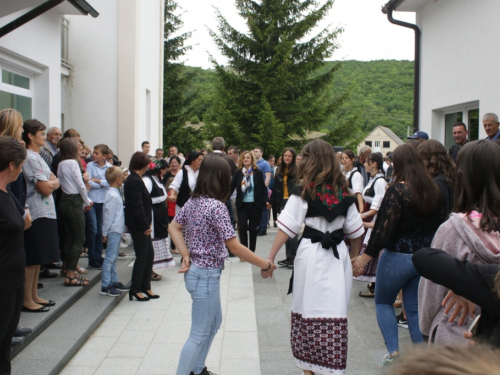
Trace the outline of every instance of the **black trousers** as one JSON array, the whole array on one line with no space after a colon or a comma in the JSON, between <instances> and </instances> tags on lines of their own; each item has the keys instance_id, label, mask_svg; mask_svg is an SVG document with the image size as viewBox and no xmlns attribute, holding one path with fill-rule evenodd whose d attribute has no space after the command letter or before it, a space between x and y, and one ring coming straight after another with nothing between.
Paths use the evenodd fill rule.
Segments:
<instances>
[{"instance_id":1,"label":"black trousers","mask_svg":"<svg viewBox=\"0 0 500 375\"><path fill-rule=\"evenodd\" d=\"M14 291L0 295L0 298L2 302L2 306L0 309L0 375L11 375L11 359L10 361L12 339L19 321L23 302L24 292L24 286L23 286Z\"/></svg>"},{"instance_id":2,"label":"black trousers","mask_svg":"<svg viewBox=\"0 0 500 375\"><path fill-rule=\"evenodd\" d=\"M256 242L258 227L261 221L262 213L263 208L257 209L253 203L243 203L241 207L238 207L237 211L239 226L239 235L241 244L247 247L252 251L255 252L256 246ZM248 245L248 240L247 231L249 232L250 238L250 245Z\"/></svg>"},{"instance_id":3,"label":"black trousers","mask_svg":"<svg viewBox=\"0 0 500 375\"><path fill-rule=\"evenodd\" d=\"M295 258L297 251L299 239L298 235L293 238L290 238L286 241L285 245L286 251L286 255L287 259L294 258ZM283 199L280 209L280 213L283 210L288 200L289 199Z\"/></svg>"},{"instance_id":4,"label":"black trousers","mask_svg":"<svg viewBox=\"0 0 500 375\"><path fill-rule=\"evenodd\" d=\"M132 276L132 283L131 290L137 293L139 293L145 290L151 290L151 276L154 259L154 251L151 236L146 236L143 231L129 230L133 241L136 258L133 269Z\"/></svg>"}]
</instances>

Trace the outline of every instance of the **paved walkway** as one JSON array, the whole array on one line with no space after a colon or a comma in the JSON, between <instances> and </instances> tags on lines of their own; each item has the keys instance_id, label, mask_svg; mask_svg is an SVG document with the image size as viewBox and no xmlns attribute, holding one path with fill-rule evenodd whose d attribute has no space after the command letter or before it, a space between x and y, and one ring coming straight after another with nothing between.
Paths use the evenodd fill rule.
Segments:
<instances>
[{"instance_id":1,"label":"paved walkway","mask_svg":"<svg viewBox=\"0 0 500 375\"><path fill-rule=\"evenodd\" d=\"M227 261L221 279L221 294L223 314L223 323L214 341L207 360L207 368L219 375L297 375L301 373L294 365L289 342L291 296L286 296L291 270L280 268L272 279L262 280L257 268L233 258ZM153 284L153 291L161 295L160 299L142 303L124 298L95 332L61 373L65 375L110 374L175 374L181 349L189 334L191 303L190 296L184 287L183 276L175 268L162 270L163 279ZM349 316L349 352L347 374L357 375L382 374L376 363L386 351L376 320L373 299L358 298L359 291L365 289L365 284L354 281ZM270 229L267 236L257 238L258 254L266 257L276 234L276 229ZM401 349L405 349L411 343L408 330L399 328Z\"/></svg>"}]
</instances>

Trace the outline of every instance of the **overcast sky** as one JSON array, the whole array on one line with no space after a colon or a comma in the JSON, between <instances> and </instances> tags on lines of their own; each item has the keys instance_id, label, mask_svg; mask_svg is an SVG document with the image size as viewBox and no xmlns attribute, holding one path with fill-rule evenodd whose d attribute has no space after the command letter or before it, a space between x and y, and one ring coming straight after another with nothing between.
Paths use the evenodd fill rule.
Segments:
<instances>
[{"instance_id":1,"label":"overcast sky","mask_svg":"<svg viewBox=\"0 0 500 375\"><path fill-rule=\"evenodd\" d=\"M414 42L414 32L410 29L391 24L380 10L387 0L337 0L327 16L320 25L322 29L330 24L334 27L341 27L345 29L338 39L340 46L333 55L333 60L377 60L382 59L413 60ZM220 53L209 34L208 28L217 31L217 21L214 7L219 8L222 14L232 26L241 31L246 31L244 20L237 14L234 0L178 0L183 12L181 19L185 22L182 31L192 31L192 38L186 42L194 47L186 54L186 65L208 68L212 67L209 61L209 54L213 55L220 64L227 65L227 60ZM413 24L415 21L415 13L395 12L393 17Z\"/></svg>"}]
</instances>

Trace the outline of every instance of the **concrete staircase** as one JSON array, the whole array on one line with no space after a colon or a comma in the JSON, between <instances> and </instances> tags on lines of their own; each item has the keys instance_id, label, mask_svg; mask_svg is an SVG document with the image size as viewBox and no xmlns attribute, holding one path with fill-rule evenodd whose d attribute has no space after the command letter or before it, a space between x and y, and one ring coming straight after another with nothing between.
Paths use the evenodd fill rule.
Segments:
<instances>
[{"instance_id":1,"label":"concrete staircase","mask_svg":"<svg viewBox=\"0 0 500 375\"><path fill-rule=\"evenodd\" d=\"M90 279L89 285L82 287L66 287L62 284L65 280L61 277L39 280L44 284L44 288L38 291L42 298L55 301L56 305L46 313L22 313L19 326L33 328L33 333L26 337L23 343L12 350L12 373L18 375L55 375L59 373L86 341L112 310L127 293L123 292L119 297L100 296L101 281L101 271L90 270L86 276ZM130 246L126 251L127 256L118 259L117 270L119 280L125 284L130 282L134 257L132 256L133 250Z\"/></svg>"}]
</instances>

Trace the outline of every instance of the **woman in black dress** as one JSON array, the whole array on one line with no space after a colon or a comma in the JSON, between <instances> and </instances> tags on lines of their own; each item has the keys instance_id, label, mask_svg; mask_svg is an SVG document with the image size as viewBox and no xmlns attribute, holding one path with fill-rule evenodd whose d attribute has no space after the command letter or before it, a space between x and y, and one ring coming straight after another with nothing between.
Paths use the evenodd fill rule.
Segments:
<instances>
[{"instance_id":1,"label":"woman in black dress","mask_svg":"<svg viewBox=\"0 0 500 375\"><path fill-rule=\"evenodd\" d=\"M12 339L19 320L23 302L24 282L25 256L23 245L23 235L25 224L22 216L7 189L7 185L17 180L22 170L22 165L26 155L26 151L20 142L11 137L0 136L0 207L3 207L0 211L0 299L2 303L0 310L0 374L11 374L10 356Z\"/></svg>"},{"instance_id":2,"label":"woman in black dress","mask_svg":"<svg viewBox=\"0 0 500 375\"><path fill-rule=\"evenodd\" d=\"M129 294L129 299L132 300L134 296L138 301L147 301L151 298L160 298L151 291L151 276L154 259L154 251L151 237L152 227L152 202L151 197L142 179L148 167L150 160L148 156L142 152L135 152L131 158L129 168L130 174L125 183L124 190L124 194L126 203L125 210L125 222L130 232L133 241L136 258L133 269L132 278L132 284Z\"/></svg>"}]
</instances>

